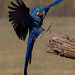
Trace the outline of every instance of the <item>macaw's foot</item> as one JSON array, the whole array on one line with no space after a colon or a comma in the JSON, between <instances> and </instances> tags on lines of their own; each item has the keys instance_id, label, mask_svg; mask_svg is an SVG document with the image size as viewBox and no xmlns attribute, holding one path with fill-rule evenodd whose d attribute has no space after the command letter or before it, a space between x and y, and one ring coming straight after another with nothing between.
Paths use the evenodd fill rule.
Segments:
<instances>
[{"instance_id":1,"label":"macaw's foot","mask_svg":"<svg viewBox=\"0 0 75 75\"><path fill-rule=\"evenodd\" d=\"M49 29L49 32L52 25L52 21L50 25L45 31L42 32L42 34L46 33Z\"/></svg>"},{"instance_id":2,"label":"macaw's foot","mask_svg":"<svg viewBox=\"0 0 75 75\"><path fill-rule=\"evenodd\" d=\"M50 29L52 25L52 21L50 25L45 31L44 31L40 34L42 34L41 38L44 34L44 33L48 32L48 30L50 35L51 31Z\"/></svg>"}]
</instances>

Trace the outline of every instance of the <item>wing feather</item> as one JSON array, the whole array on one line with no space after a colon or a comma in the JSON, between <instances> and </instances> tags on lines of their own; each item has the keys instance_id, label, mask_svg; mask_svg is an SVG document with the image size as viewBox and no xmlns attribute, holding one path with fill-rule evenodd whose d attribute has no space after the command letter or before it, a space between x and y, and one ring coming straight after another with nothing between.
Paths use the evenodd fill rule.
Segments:
<instances>
[{"instance_id":1,"label":"wing feather","mask_svg":"<svg viewBox=\"0 0 75 75\"><path fill-rule=\"evenodd\" d=\"M16 0L17 4L21 6L22 4L21 5L20 0Z\"/></svg>"},{"instance_id":2,"label":"wing feather","mask_svg":"<svg viewBox=\"0 0 75 75\"><path fill-rule=\"evenodd\" d=\"M24 2L21 0L20 0L21 4L25 6Z\"/></svg>"},{"instance_id":3,"label":"wing feather","mask_svg":"<svg viewBox=\"0 0 75 75\"><path fill-rule=\"evenodd\" d=\"M11 5L15 7L19 7L17 5L12 2L11 1Z\"/></svg>"},{"instance_id":4,"label":"wing feather","mask_svg":"<svg viewBox=\"0 0 75 75\"><path fill-rule=\"evenodd\" d=\"M11 22L16 33L19 38L19 39L24 40L25 40L26 37L28 32L28 27L29 15L30 17L29 11L30 11L28 7L26 7L26 6L22 0L16 0L17 5L12 2L11 3L12 6L8 6L8 8L12 11L9 11L9 21ZM25 18L26 20L27 21L24 20Z\"/></svg>"},{"instance_id":5,"label":"wing feather","mask_svg":"<svg viewBox=\"0 0 75 75\"><path fill-rule=\"evenodd\" d=\"M15 8L8 6L9 9L13 10L17 10L17 8Z\"/></svg>"}]
</instances>

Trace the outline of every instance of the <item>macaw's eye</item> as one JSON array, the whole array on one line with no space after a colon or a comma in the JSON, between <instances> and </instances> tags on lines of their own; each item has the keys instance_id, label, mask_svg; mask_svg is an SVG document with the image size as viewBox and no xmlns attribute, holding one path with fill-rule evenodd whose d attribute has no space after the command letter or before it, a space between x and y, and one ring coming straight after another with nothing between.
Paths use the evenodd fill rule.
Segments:
<instances>
[{"instance_id":1,"label":"macaw's eye","mask_svg":"<svg viewBox=\"0 0 75 75\"><path fill-rule=\"evenodd\" d=\"M39 11L38 7L36 10L37 11Z\"/></svg>"}]
</instances>

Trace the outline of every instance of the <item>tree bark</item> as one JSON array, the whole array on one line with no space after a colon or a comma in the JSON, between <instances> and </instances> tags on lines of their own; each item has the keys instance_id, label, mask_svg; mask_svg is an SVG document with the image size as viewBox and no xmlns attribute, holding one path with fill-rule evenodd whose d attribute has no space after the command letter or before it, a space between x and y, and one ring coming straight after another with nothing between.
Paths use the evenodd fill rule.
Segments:
<instances>
[{"instance_id":1,"label":"tree bark","mask_svg":"<svg viewBox=\"0 0 75 75\"><path fill-rule=\"evenodd\" d=\"M63 57L72 58L70 59L75 59L75 38L74 40L70 40L70 38L66 35L59 34L55 33L51 33L50 37L49 38L46 50L46 52L56 55L58 55Z\"/></svg>"}]
</instances>

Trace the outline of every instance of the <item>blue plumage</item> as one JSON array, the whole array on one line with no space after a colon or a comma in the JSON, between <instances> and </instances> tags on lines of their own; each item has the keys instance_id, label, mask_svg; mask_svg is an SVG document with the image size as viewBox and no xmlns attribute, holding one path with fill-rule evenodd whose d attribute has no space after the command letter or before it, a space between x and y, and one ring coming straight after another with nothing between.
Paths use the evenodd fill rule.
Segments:
<instances>
[{"instance_id":1,"label":"blue plumage","mask_svg":"<svg viewBox=\"0 0 75 75\"><path fill-rule=\"evenodd\" d=\"M45 29L41 27L43 22L43 20L45 17L50 7L51 7L57 4L63 0L56 0L53 4L49 5L48 6L44 8L40 7L35 7L31 12L30 14L29 11L30 13L30 9L27 7L26 6L22 0L16 0L16 1L18 5L17 5L12 2L10 3L14 6L13 7L7 6L13 11L9 11L9 21L12 22L13 26L14 29L16 33L19 38L19 39L24 40L25 40L25 39L27 35L29 29L29 34L27 48L25 60L24 69L24 75L27 75L27 73L28 61L31 65L31 62L32 50L36 39L41 33L45 31Z\"/></svg>"}]
</instances>

